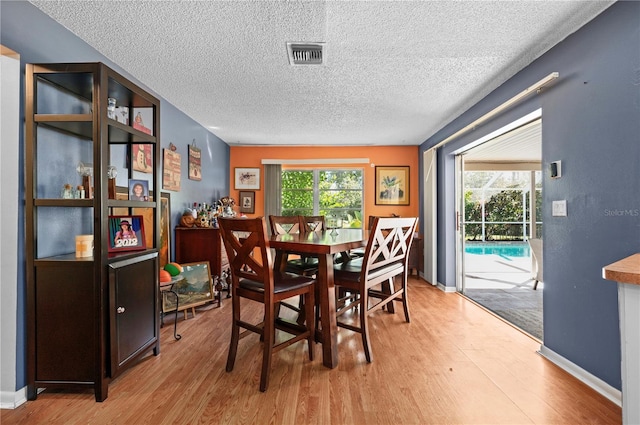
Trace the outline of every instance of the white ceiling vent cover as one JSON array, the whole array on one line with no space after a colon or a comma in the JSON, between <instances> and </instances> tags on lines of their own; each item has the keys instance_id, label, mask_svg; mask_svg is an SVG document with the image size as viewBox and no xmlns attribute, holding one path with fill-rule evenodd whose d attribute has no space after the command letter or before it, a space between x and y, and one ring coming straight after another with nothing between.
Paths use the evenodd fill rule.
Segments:
<instances>
[{"instance_id":1,"label":"white ceiling vent cover","mask_svg":"<svg viewBox=\"0 0 640 425\"><path fill-rule=\"evenodd\" d=\"M324 43L287 42L288 56L290 65L322 65L324 62L325 51L324 53Z\"/></svg>"}]
</instances>

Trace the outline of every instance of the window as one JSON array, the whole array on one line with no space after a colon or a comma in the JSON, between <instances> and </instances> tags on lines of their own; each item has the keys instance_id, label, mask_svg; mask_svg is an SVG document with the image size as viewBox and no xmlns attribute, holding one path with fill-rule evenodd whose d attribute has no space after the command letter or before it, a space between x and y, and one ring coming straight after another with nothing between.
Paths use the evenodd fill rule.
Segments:
<instances>
[{"instance_id":1,"label":"window","mask_svg":"<svg viewBox=\"0 0 640 425\"><path fill-rule=\"evenodd\" d=\"M329 170L318 169L308 170L299 170L289 169L282 171L282 215L315 215L336 216L343 219L343 227L362 228L363 186L363 169Z\"/></svg>"}]
</instances>

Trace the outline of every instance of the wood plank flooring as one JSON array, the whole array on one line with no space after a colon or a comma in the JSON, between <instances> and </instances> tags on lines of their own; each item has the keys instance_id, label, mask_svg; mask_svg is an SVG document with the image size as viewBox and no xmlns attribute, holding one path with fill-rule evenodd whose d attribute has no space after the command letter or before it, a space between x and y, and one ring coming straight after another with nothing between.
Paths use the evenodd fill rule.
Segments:
<instances>
[{"instance_id":1,"label":"wood plank flooring","mask_svg":"<svg viewBox=\"0 0 640 425\"><path fill-rule=\"evenodd\" d=\"M536 353L539 343L457 294L447 294L412 276L410 283L411 324L405 322L400 308L394 316L380 310L370 321L374 362L366 364L359 335L341 328L339 336L339 366L332 371L322 366L320 345L315 347L315 360L309 363L305 341L292 345L274 356L269 390L264 394L258 391L261 356L259 337L254 335L241 339L234 371L227 373L225 367L231 317L231 302L224 299L221 309L198 310L196 317L177 323L182 340L174 341L169 317L161 331L161 355L147 357L111 383L108 397L103 403L96 403L92 392L45 391L34 401L30 401L13 410L1 410L1 425L25 424L395 424L621 424L621 409ZM250 313L255 319L261 315L257 306Z\"/></svg>"}]
</instances>

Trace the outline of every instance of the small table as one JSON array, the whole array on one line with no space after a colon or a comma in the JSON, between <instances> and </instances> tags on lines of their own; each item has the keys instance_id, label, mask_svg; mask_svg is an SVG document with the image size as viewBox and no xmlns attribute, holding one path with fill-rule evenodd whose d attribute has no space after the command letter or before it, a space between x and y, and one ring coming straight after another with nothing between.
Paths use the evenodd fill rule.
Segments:
<instances>
[{"instance_id":1,"label":"small table","mask_svg":"<svg viewBox=\"0 0 640 425\"><path fill-rule=\"evenodd\" d=\"M160 292L162 297L166 296L166 293L170 293L174 295L176 299L175 315L174 322L174 338L177 340L181 339L181 335L177 333L177 328L179 305L179 298L177 293L174 289L174 285L179 280L173 276L171 282L164 282L160 283ZM160 309L161 315L161 325L164 325L164 317L165 313L162 308ZM161 299L161 306L164 301L165 300Z\"/></svg>"},{"instance_id":2,"label":"small table","mask_svg":"<svg viewBox=\"0 0 640 425\"><path fill-rule=\"evenodd\" d=\"M369 232L358 229L339 229L337 235L331 235L329 231L295 234L275 235L270 238L270 247L276 250L275 266L281 271L285 271L288 252L318 257L319 263L317 281L319 288L318 292L321 324L320 339L323 349L323 365L329 368L335 368L338 364L336 308L335 301L335 290L333 274L334 255L348 252L349 250L366 246L368 239Z\"/></svg>"}]
</instances>

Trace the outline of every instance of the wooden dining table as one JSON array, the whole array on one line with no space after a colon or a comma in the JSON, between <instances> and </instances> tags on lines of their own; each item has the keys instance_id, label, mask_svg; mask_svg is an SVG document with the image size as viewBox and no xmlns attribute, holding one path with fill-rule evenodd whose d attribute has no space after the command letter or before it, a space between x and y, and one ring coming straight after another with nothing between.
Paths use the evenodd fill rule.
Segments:
<instances>
[{"instance_id":1,"label":"wooden dining table","mask_svg":"<svg viewBox=\"0 0 640 425\"><path fill-rule=\"evenodd\" d=\"M285 271L288 254L298 254L317 257L319 261L317 279L319 300L317 301L320 312L320 324L319 341L322 345L323 357L323 365L329 368L335 368L338 364L336 309L335 292L333 268L334 264L334 256L345 255L349 250L365 246L368 239L368 231L359 229L338 229L337 234L331 235L332 231L314 232L294 234L274 235L270 237L270 247L276 250L275 265L281 271Z\"/></svg>"}]
</instances>

